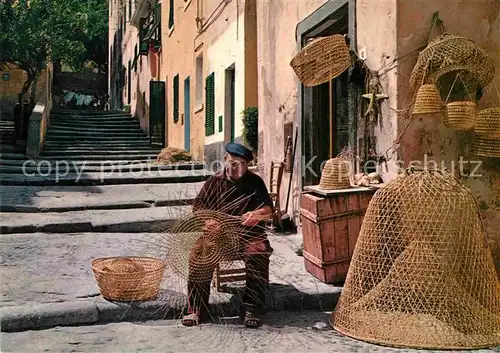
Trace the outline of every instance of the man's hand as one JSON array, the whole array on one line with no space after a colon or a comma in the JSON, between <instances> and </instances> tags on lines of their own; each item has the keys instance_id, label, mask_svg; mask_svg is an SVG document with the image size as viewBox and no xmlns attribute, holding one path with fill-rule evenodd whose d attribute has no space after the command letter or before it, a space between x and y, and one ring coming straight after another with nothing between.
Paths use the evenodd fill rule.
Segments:
<instances>
[{"instance_id":1,"label":"man's hand","mask_svg":"<svg viewBox=\"0 0 500 353\"><path fill-rule=\"evenodd\" d=\"M259 209L252 212L248 212L244 214L243 213L242 219L243 217L243 225L252 227L258 224L260 221L268 219L272 217L272 211L270 207L266 206L264 207Z\"/></svg>"},{"instance_id":2,"label":"man's hand","mask_svg":"<svg viewBox=\"0 0 500 353\"><path fill-rule=\"evenodd\" d=\"M212 219L207 219L209 220L205 220L205 225L204 223L203 231L209 233L216 233L220 231L221 230L221 226L219 221Z\"/></svg>"}]
</instances>

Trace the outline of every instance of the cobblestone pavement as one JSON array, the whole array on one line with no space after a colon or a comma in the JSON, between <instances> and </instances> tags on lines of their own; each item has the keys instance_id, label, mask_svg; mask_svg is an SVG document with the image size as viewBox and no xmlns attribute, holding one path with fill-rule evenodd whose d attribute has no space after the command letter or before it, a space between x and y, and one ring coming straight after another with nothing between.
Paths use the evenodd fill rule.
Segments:
<instances>
[{"instance_id":1,"label":"cobblestone pavement","mask_svg":"<svg viewBox=\"0 0 500 353\"><path fill-rule=\"evenodd\" d=\"M194 197L201 187L202 183L180 183L176 184L136 184L100 186L46 186L42 187L26 186L0 186L0 199L3 205L18 205L42 207L66 207L84 205L104 204L109 203L165 200L188 198Z\"/></svg>"},{"instance_id":2,"label":"cobblestone pavement","mask_svg":"<svg viewBox=\"0 0 500 353\"><path fill-rule=\"evenodd\" d=\"M86 233L54 234L35 233L31 234L0 235L0 276L2 283L0 306L8 306L31 305L51 303L61 303L69 301L81 301L99 299L99 291L91 269L91 261L96 258L111 256L136 255L162 256L161 235L155 234ZM305 270L302 257L298 257L293 251L300 243L301 236L297 234L288 236L270 236L270 241L275 251L271 258L270 282L296 291L316 294L320 292L339 291L340 288L322 284ZM184 291L184 281L175 280L167 273L162 284L163 288L171 291L180 292Z\"/></svg>"},{"instance_id":3,"label":"cobblestone pavement","mask_svg":"<svg viewBox=\"0 0 500 353\"><path fill-rule=\"evenodd\" d=\"M329 323L329 313L307 312L279 312L268 315L265 326L255 330L243 328L235 319L233 323L207 324L192 328L182 327L177 320L136 323L116 323L105 325L70 327L60 327L48 330L1 334L2 352L20 352L24 353L49 352L158 352L164 353L199 352L237 353L242 352L271 353L278 352L334 352L345 353L349 352L370 353L401 353L420 352L416 350L388 348L359 341L342 336L328 326L326 330L316 330L312 328L317 322ZM478 350L474 352L494 352L494 350ZM438 352L436 351L420 351L424 352Z\"/></svg>"}]
</instances>

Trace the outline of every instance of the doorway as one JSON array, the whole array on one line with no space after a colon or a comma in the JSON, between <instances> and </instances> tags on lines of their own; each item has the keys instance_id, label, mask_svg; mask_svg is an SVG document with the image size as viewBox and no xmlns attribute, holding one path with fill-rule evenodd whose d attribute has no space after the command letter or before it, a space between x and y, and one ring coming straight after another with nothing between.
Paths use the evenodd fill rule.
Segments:
<instances>
[{"instance_id":1,"label":"doorway","mask_svg":"<svg viewBox=\"0 0 500 353\"><path fill-rule=\"evenodd\" d=\"M191 112L190 106L191 108L190 101L190 77L187 77L184 81L184 148L188 153L190 150L190 110Z\"/></svg>"},{"instance_id":2,"label":"doorway","mask_svg":"<svg viewBox=\"0 0 500 353\"><path fill-rule=\"evenodd\" d=\"M225 99L224 138L225 143L234 142L235 136L235 68L234 63L232 66L225 70Z\"/></svg>"},{"instance_id":3,"label":"doorway","mask_svg":"<svg viewBox=\"0 0 500 353\"><path fill-rule=\"evenodd\" d=\"M356 128L355 112L351 108L353 95L350 88L349 77L349 69L329 82L313 87L302 87L302 148L305 167L302 174L302 186L319 185L321 173L321 168L327 160L336 156L346 147L355 150L356 140L351 141ZM309 39L336 34L345 35L349 33L349 12L348 4L346 3L318 24L301 36L301 47L305 46Z\"/></svg>"},{"instance_id":4,"label":"doorway","mask_svg":"<svg viewBox=\"0 0 500 353\"><path fill-rule=\"evenodd\" d=\"M150 81L150 106L149 127L150 143L155 145L159 145L162 147L166 146L165 136L165 82L164 81Z\"/></svg>"}]
</instances>

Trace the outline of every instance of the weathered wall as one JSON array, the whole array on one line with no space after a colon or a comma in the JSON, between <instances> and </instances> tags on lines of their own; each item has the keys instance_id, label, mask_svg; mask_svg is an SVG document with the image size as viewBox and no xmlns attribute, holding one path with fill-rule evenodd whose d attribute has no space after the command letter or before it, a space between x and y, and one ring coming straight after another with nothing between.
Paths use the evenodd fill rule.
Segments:
<instances>
[{"instance_id":1,"label":"weathered wall","mask_svg":"<svg viewBox=\"0 0 500 353\"><path fill-rule=\"evenodd\" d=\"M284 123L289 122L294 122L294 132L301 115L297 111L299 82L289 63L297 51L295 34L297 24L327 1L322 0L300 1L275 0L277 1L257 1L258 50L258 97L259 119L259 157L258 164L260 174L268 185L269 179L271 162L283 160L284 156ZM301 190L300 183L300 163L296 162L293 178L289 209L289 214L298 216L299 208L298 204ZM284 173L281 192L281 204L285 207L288 184L290 173ZM297 148L296 161L301 161L300 136Z\"/></svg>"},{"instance_id":2,"label":"weathered wall","mask_svg":"<svg viewBox=\"0 0 500 353\"><path fill-rule=\"evenodd\" d=\"M442 123L439 115L433 116L419 116L413 119L402 141L402 156L406 163L411 160L423 160L425 153L429 160L433 160L451 170L473 191L479 201L487 230L487 234L498 272L500 274L500 191L500 187L492 188L491 181L500 176L500 158L485 158L468 153L472 137L471 131L461 133L445 127ZM479 103L479 109L490 107L497 107L500 102L495 86L500 87L500 5L496 0L484 0L473 2L465 0L447 1L424 1L398 0L398 57L410 52L418 47L423 40L427 40L432 14L439 10L439 16L443 21L447 32L467 37L473 40L487 52L494 59L496 67L496 75L493 83L486 87L486 94ZM399 109L409 106L414 94L409 87L408 79L418 56L417 53L399 61L398 72ZM403 128L406 124L405 117L400 117L399 127ZM461 172L460 163L461 157L465 161ZM478 164L481 168L475 170Z\"/></svg>"},{"instance_id":3,"label":"weathered wall","mask_svg":"<svg viewBox=\"0 0 500 353\"><path fill-rule=\"evenodd\" d=\"M26 73L12 64L5 64L6 67L0 72L1 75L0 80L0 116L13 117L13 110L14 106L18 101L18 96L26 80ZM37 101L41 101L45 100L44 95L46 84L46 78L47 74L44 70L38 79L35 100ZM9 79L4 81L3 77L3 73L8 73ZM24 100L29 99L30 90L28 90Z\"/></svg>"}]
</instances>

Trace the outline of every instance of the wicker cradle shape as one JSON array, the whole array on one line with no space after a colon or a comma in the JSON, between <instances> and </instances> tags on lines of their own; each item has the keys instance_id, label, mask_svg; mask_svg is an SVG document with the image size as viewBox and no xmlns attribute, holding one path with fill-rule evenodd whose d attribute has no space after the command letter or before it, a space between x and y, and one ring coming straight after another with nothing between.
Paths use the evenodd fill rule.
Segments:
<instances>
[{"instance_id":1,"label":"wicker cradle shape","mask_svg":"<svg viewBox=\"0 0 500 353\"><path fill-rule=\"evenodd\" d=\"M417 62L412 71L410 78L410 85L416 91L423 82L427 82L428 77L432 76L437 79L452 68L458 69L459 68L464 69L477 79L479 86L486 87L492 80L495 73L495 67L493 59L489 57L485 51L477 45L473 40L460 36L448 33L445 33L431 41L425 49L420 52Z\"/></svg>"},{"instance_id":2,"label":"wicker cradle shape","mask_svg":"<svg viewBox=\"0 0 500 353\"><path fill-rule=\"evenodd\" d=\"M110 257L106 258L99 258L92 261L92 269L99 288L102 295L105 299L117 301L144 301L154 299L158 294L163 277L164 271L166 264L163 260L147 257Z\"/></svg>"},{"instance_id":3,"label":"wicker cradle shape","mask_svg":"<svg viewBox=\"0 0 500 353\"><path fill-rule=\"evenodd\" d=\"M475 134L472 141L471 152L475 154L480 156L496 158L500 158L500 138L495 138L485 137L479 134Z\"/></svg>"},{"instance_id":4,"label":"wicker cradle shape","mask_svg":"<svg viewBox=\"0 0 500 353\"><path fill-rule=\"evenodd\" d=\"M299 79L305 86L310 87L319 85L334 79L348 69L352 65L350 52L343 35L336 34L330 36L318 38L308 44L291 60L290 64Z\"/></svg>"},{"instance_id":5,"label":"wicker cradle shape","mask_svg":"<svg viewBox=\"0 0 500 353\"><path fill-rule=\"evenodd\" d=\"M455 130L462 131L473 129L475 124L477 113L476 107L477 107L476 103L472 101L457 101L451 102L446 104L446 109L443 115L443 123L446 127L451 128Z\"/></svg>"},{"instance_id":6,"label":"wicker cradle shape","mask_svg":"<svg viewBox=\"0 0 500 353\"><path fill-rule=\"evenodd\" d=\"M418 89L414 107L413 114L432 114L441 112L441 98L440 93L437 87L433 84L425 84Z\"/></svg>"},{"instance_id":7,"label":"wicker cradle shape","mask_svg":"<svg viewBox=\"0 0 500 353\"><path fill-rule=\"evenodd\" d=\"M319 189L329 190L346 189L351 187L350 172L349 161L342 157L337 157L331 159L327 161L321 174Z\"/></svg>"},{"instance_id":8,"label":"wicker cradle shape","mask_svg":"<svg viewBox=\"0 0 500 353\"><path fill-rule=\"evenodd\" d=\"M496 139L500 139L500 108L490 108L481 110L477 115L474 130L476 134L489 138Z\"/></svg>"},{"instance_id":9,"label":"wicker cradle shape","mask_svg":"<svg viewBox=\"0 0 500 353\"><path fill-rule=\"evenodd\" d=\"M357 339L388 346L433 349L473 349L500 345L500 286L491 253L486 243L485 232L481 222L479 207L471 192L446 171L407 171L376 192L367 209L342 293L331 319L333 328L343 334Z\"/></svg>"}]
</instances>

